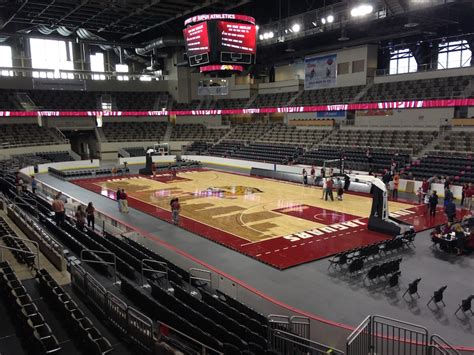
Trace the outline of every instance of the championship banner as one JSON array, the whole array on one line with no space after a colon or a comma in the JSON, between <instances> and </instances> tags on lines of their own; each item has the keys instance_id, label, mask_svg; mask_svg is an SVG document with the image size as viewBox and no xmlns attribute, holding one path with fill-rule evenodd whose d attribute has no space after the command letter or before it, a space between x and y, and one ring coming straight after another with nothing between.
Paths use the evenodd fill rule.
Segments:
<instances>
[{"instance_id":1,"label":"championship banner","mask_svg":"<svg viewBox=\"0 0 474 355\"><path fill-rule=\"evenodd\" d=\"M311 90L332 87L336 85L337 75L337 54L322 56L305 57L305 73L304 90Z\"/></svg>"}]
</instances>

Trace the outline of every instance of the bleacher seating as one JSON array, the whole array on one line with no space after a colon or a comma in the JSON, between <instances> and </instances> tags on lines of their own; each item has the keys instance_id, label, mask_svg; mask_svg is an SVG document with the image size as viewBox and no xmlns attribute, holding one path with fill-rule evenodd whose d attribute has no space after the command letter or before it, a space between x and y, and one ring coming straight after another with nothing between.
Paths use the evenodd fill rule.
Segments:
<instances>
[{"instance_id":1,"label":"bleacher seating","mask_svg":"<svg viewBox=\"0 0 474 355\"><path fill-rule=\"evenodd\" d=\"M0 149L19 147L32 146L62 144L66 143L65 139L63 138L53 129L38 126L37 124L0 124Z\"/></svg>"},{"instance_id":2,"label":"bleacher seating","mask_svg":"<svg viewBox=\"0 0 474 355\"><path fill-rule=\"evenodd\" d=\"M298 93L296 92L281 92L283 93L265 94L259 94L252 105L252 107L260 108L265 107L281 107L286 106L290 99Z\"/></svg>"},{"instance_id":3,"label":"bleacher seating","mask_svg":"<svg viewBox=\"0 0 474 355\"><path fill-rule=\"evenodd\" d=\"M96 110L100 107L99 102L98 93L87 91L76 91L56 90L52 91L40 90L30 90L26 92L39 109L50 110Z\"/></svg>"},{"instance_id":4,"label":"bleacher seating","mask_svg":"<svg viewBox=\"0 0 474 355\"><path fill-rule=\"evenodd\" d=\"M124 122L104 123L102 130L108 142L119 141L153 141L158 142L162 140L167 127L167 122L154 122Z\"/></svg>"},{"instance_id":5,"label":"bleacher seating","mask_svg":"<svg viewBox=\"0 0 474 355\"><path fill-rule=\"evenodd\" d=\"M124 150L130 154L130 157L136 157L145 156L146 154L144 147L128 147L122 149Z\"/></svg>"},{"instance_id":6,"label":"bleacher seating","mask_svg":"<svg viewBox=\"0 0 474 355\"><path fill-rule=\"evenodd\" d=\"M242 99L225 99L215 100L212 104L211 108L214 109L237 109L244 108L248 102L250 100L246 98Z\"/></svg>"},{"instance_id":7,"label":"bleacher seating","mask_svg":"<svg viewBox=\"0 0 474 355\"><path fill-rule=\"evenodd\" d=\"M130 110L145 111L166 108L166 106L162 107L155 107L155 103L158 104L161 102L166 103L169 97L169 94L164 92L114 92L109 94L115 99L115 106L117 110Z\"/></svg>"},{"instance_id":8,"label":"bleacher seating","mask_svg":"<svg viewBox=\"0 0 474 355\"><path fill-rule=\"evenodd\" d=\"M172 134L171 135L170 140L179 141L202 141L215 142L224 136L230 130L227 128L209 128L204 125L200 124L178 124L173 126Z\"/></svg>"},{"instance_id":9,"label":"bleacher seating","mask_svg":"<svg viewBox=\"0 0 474 355\"><path fill-rule=\"evenodd\" d=\"M325 160L334 160L344 157L345 161L345 168L351 170L357 170L368 171L370 170L365 150L359 150L351 148L322 146L314 150L307 151L297 159L297 163L322 166ZM378 150L371 153L373 158L372 169L377 172L382 172L386 169L390 169L392 158L397 162L398 167L403 168L409 160L409 155L401 153Z\"/></svg>"},{"instance_id":10,"label":"bleacher seating","mask_svg":"<svg viewBox=\"0 0 474 355\"><path fill-rule=\"evenodd\" d=\"M258 141L267 142L287 143L303 145L311 145L318 144L324 137L330 133L330 131L326 130L303 129L299 129L293 126L283 125L278 125L271 130L264 134Z\"/></svg>"},{"instance_id":11,"label":"bleacher seating","mask_svg":"<svg viewBox=\"0 0 474 355\"><path fill-rule=\"evenodd\" d=\"M383 130L337 130L326 144L340 147L363 148L381 148L385 149L392 148L400 151L412 149L415 154L427 145L432 142L434 138L438 135L438 131Z\"/></svg>"},{"instance_id":12,"label":"bleacher seating","mask_svg":"<svg viewBox=\"0 0 474 355\"><path fill-rule=\"evenodd\" d=\"M452 98L456 98L463 97L464 89L469 84L473 77L465 76L460 77L452 77L418 80L391 82L375 84L370 88L360 101L365 102L378 101L382 100L386 101L410 99Z\"/></svg>"},{"instance_id":13,"label":"bleacher seating","mask_svg":"<svg viewBox=\"0 0 474 355\"><path fill-rule=\"evenodd\" d=\"M0 90L0 110L17 110L18 108L15 104L13 98L13 92L10 90Z\"/></svg>"},{"instance_id":14,"label":"bleacher seating","mask_svg":"<svg viewBox=\"0 0 474 355\"><path fill-rule=\"evenodd\" d=\"M435 148L436 150L443 151L474 152L474 130L464 130L462 131L452 131L442 140L439 143Z\"/></svg>"},{"instance_id":15,"label":"bleacher seating","mask_svg":"<svg viewBox=\"0 0 474 355\"><path fill-rule=\"evenodd\" d=\"M474 162L472 153L456 154L449 155L436 151L428 154L417 161L412 162L410 166L406 168L406 175L419 179L435 177L450 177L454 183L474 183Z\"/></svg>"},{"instance_id":16,"label":"bleacher seating","mask_svg":"<svg viewBox=\"0 0 474 355\"><path fill-rule=\"evenodd\" d=\"M275 124L267 123L268 124L262 123L250 123L246 124L239 124L235 125L232 131L226 138L226 140L236 140L244 142L253 142L257 140L262 136L268 131L273 128L274 128Z\"/></svg>"},{"instance_id":17,"label":"bleacher seating","mask_svg":"<svg viewBox=\"0 0 474 355\"><path fill-rule=\"evenodd\" d=\"M184 148L185 155L186 154L194 154L199 155L206 152L213 145L210 143L201 141L198 141L194 142L190 145Z\"/></svg>"},{"instance_id":18,"label":"bleacher seating","mask_svg":"<svg viewBox=\"0 0 474 355\"><path fill-rule=\"evenodd\" d=\"M69 161L73 161L75 159L68 152L62 151L56 152L34 153L30 154L14 155L8 159L4 160L0 160L0 170L5 172L16 171L26 166L32 166L36 165L49 163L54 162Z\"/></svg>"},{"instance_id":19,"label":"bleacher seating","mask_svg":"<svg viewBox=\"0 0 474 355\"><path fill-rule=\"evenodd\" d=\"M311 90L305 91L294 101L293 106L299 106L303 105L306 106L324 104L349 103L353 101L357 94L363 90L364 86L350 86L348 87L332 88L316 90Z\"/></svg>"},{"instance_id":20,"label":"bleacher seating","mask_svg":"<svg viewBox=\"0 0 474 355\"><path fill-rule=\"evenodd\" d=\"M243 143L236 141L222 141L208 149L208 153L209 155L218 156L230 156L235 152L239 150L243 145Z\"/></svg>"},{"instance_id":21,"label":"bleacher seating","mask_svg":"<svg viewBox=\"0 0 474 355\"><path fill-rule=\"evenodd\" d=\"M292 161L301 153L301 149L296 146L289 145L256 143L251 144L243 147L236 152L232 153L232 157L258 161L270 162L271 163L286 164Z\"/></svg>"}]
</instances>

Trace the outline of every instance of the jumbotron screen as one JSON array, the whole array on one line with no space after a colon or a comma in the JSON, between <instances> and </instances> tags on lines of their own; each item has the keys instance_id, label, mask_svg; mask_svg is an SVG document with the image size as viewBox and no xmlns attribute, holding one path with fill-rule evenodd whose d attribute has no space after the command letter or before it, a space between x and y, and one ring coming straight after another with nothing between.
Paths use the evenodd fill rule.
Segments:
<instances>
[{"instance_id":1,"label":"jumbotron screen","mask_svg":"<svg viewBox=\"0 0 474 355\"><path fill-rule=\"evenodd\" d=\"M244 15L226 15L215 14L211 15L203 15L194 17L185 21L187 26L183 31L183 33L186 45L187 55L190 66L201 66L205 65L209 67L224 64L244 64L249 65L255 63L256 49L256 28L254 19ZM238 69L242 66L234 66Z\"/></svg>"},{"instance_id":2,"label":"jumbotron screen","mask_svg":"<svg viewBox=\"0 0 474 355\"><path fill-rule=\"evenodd\" d=\"M210 52L209 40L209 36L207 22L202 22L202 23L188 27L183 30L186 48L188 55L197 55L204 54Z\"/></svg>"},{"instance_id":3,"label":"jumbotron screen","mask_svg":"<svg viewBox=\"0 0 474 355\"><path fill-rule=\"evenodd\" d=\"M256 26L251 24L245 24L222 21L218 21L217 24L219 38L220 50L223 51L256 54Z\"/></svg>"}]
</instances>

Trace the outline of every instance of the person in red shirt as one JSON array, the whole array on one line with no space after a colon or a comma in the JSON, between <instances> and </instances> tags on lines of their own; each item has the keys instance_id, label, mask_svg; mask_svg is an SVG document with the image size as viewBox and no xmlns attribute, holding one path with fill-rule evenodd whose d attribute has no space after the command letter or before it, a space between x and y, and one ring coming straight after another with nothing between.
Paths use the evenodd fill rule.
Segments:
<instances>
[{"instance_id":1,"label":"person in red shirt","mask_svg":"<svg viewBox=\"0 0 474 355\"><path fill-rule=\"evenodd\" d=\"M331 199L331 201L334 201L333 192L333 186L334 184L332 178L328 178L326 184L326 191L325 198L326 202L328 199L328 195Z\"/></svg>"},{"instance_id":2,"label":"person in red shirt","mask_svg":"<svg viewBox=\"0 0 474 355\"><path fill-rule=\"evenodd\" d=\"M120 195L121 212L125 213L129 213L128 204L128 197L124 189L122 189Z\"/></svg>"}]
</instances>

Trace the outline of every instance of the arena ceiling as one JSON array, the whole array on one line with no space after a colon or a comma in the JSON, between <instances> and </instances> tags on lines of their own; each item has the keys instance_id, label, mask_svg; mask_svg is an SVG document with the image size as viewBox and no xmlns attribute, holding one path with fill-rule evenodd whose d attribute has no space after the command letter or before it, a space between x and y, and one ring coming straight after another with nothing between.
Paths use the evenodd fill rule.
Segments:
<instances>
[{"instance_id":1,"label":"arena ceiling","mask_svg":"<svg viewBox=\"0 0 474 355\"><path fill-rule=\"evenodd\" d=\"M294 58L300 58L309 52L329 50L366 43L376 43L384 46L390 43L407 43L420 40L433 41L440 38L474 33L474 0L365 0L379 8L384 7L387 16L376 20L354 21L347 15L354 4L361 1L343 0L0 0L0 38L30 35L38 35L63 38L77 36L82 40L96 41L124 47L143 47L151 41L164 36L173 36L181 39L184 19L194 14L231 12L247 14L256 18L261 30L280 22L301 21L305 30L297 36L290 36L286 38L277 37L272 41L259 41L258 58L259 63L275 62L275 58L284 61ZM331 11L338 15L333 25L324 27L310 26L317 18L318 11ZM347 40L341 41L341 36Z\"/></svg>"}]
</instances>

